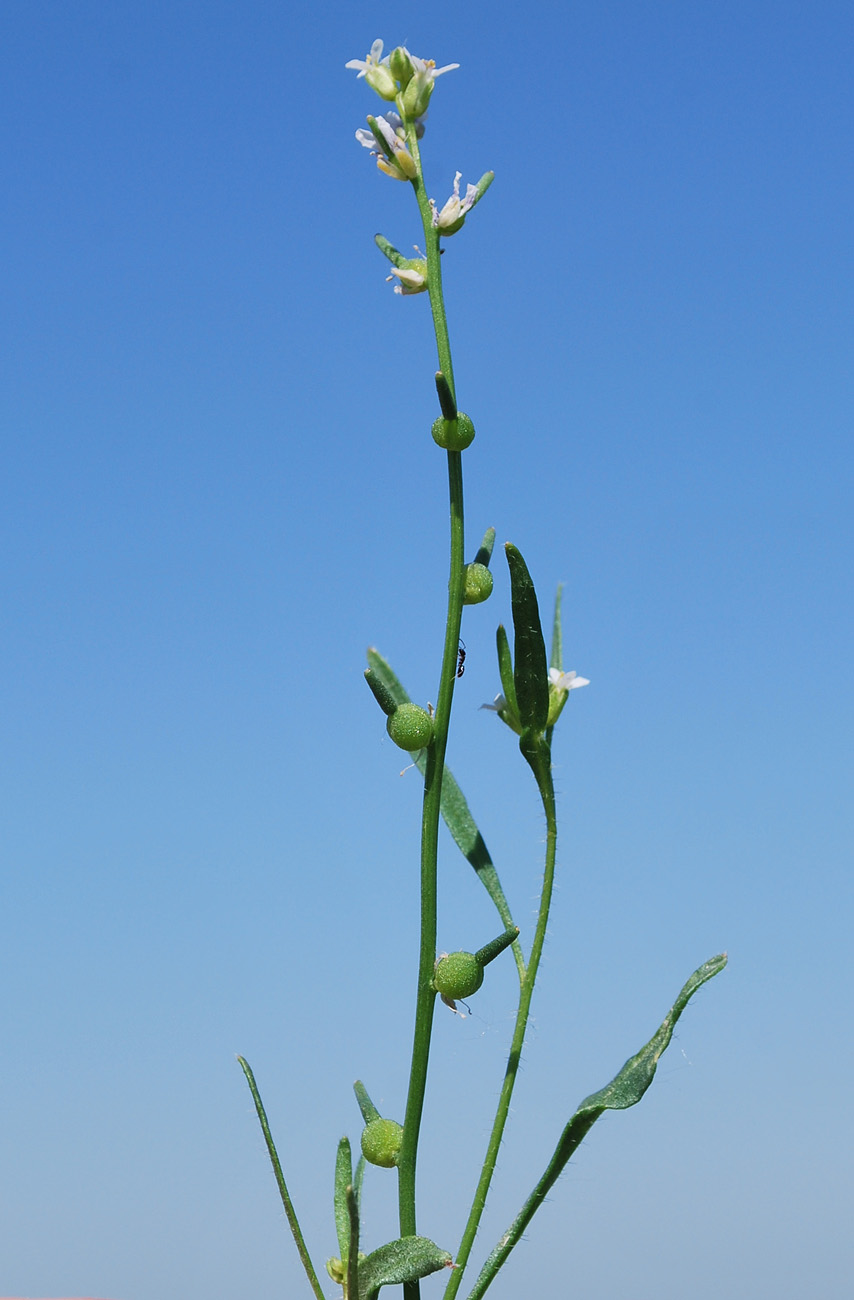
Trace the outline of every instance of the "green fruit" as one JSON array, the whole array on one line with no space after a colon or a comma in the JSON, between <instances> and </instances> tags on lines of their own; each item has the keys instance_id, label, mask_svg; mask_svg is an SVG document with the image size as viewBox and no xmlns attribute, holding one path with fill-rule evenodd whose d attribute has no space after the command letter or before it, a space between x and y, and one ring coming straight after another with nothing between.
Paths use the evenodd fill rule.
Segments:
<instances>
[{"instance_id":1,"label":"green fruit","mask_svg":"<svg viewBox=\"0 0 854 1300\"><path fill-rule=\"evenodd\" d=\"M476 561L465 566L465 583L463 601L467 606L482 603L491 595L493 588L493 575L487 566Z\"/></svg>"},{"instance_id":2,"label":"green fruit","mask_svg":"<svg viewBox=\"0 0 854 1300\"><path fill-rule=\"evenodd\" d=\"M415 703L405 703L398 706L387 720L387 732L394 743L409 753L427 747L432 737L433 723L427 712Z\"/></svg>"},{"instance_id":3,"label":"green fruit","mask_svg":"<svg viewBox=\"0 0 854 1300\"><path fill-rule=\"evenodd\" d=\"M458 412L457 417L450 420L440 417L435 420L432 426L432 435L435 442L445 450L456 451L462 451L470 445L475 436L474 426L470 418L462 412Z\"/></svg>"},{"instance_id":4,"label":"green fruit","mask_svg":"<svg viewBox=\"0 0 854 1300\"><path fill-rule=\"evenodd\" d=\"M444 997L452 1001L461 998L469 997L482 986L484 975L483 969L475 954L460 951L441 958L437 964L433 979L434 988Z\"/></svg>"},{"instance_id":5,"label":"green fruit","mask_svg":"<svg viewBox=\"0 0 854 1300\"><path fill-rule=\"evenodd\" d=\"M361 1135L361 1150L367 1162L381 1167L390 1168L396 1166L402 1143L403 1133L402 1126L395 1121L383 1118L376 1118L367 1124Z\"/></svg>"}]
</instances>

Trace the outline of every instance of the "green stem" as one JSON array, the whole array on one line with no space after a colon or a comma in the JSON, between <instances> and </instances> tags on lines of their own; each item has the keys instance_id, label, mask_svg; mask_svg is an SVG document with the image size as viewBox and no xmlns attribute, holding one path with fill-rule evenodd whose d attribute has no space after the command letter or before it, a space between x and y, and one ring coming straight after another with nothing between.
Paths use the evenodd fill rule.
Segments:
<instances>
[{"instance_id":1,"label":"green stem","mask_svg":"<svg viewBox=\"0 0 854 1300\"><path fill-rule=\"evenodd\" d=\"M452 1300L457 1293L472 1249L484 1209L502 1141L523 1048L534 988L546 934L554 882L557 831L555 801L548 748L543 749L543 759L534 771L543 804L547 825L547 838L543 881L535 933L530 956L522 983L514 1030L502 1087L483 1165L470 1212L455 1260L455 1266L445 1291L445 1300Z\"/></svg>"},{"instance_id":2,"label":"green stem","mask_svg":"<svg viewBox=\"0 0 854 1300\"><path fill-rule=\"evenodd\" d=\"M346 1199L349 1224L349 1241L346 1276L347 1280L345 1300L360 1300L358 1277L358 1262L360 1229L358 1200L353 1187L349 1186L346 1191Z\"/></svg>"},{"instance_id":3,"label":"green stem","mask_svg":"<svg viewBox=\"0 0 854 1300\"><path fill-rule=\"evenodd\" d=\"M464 521L461 453L447 451L450 507L450 562L446 627L433 737L427 752L422 813L421 856L421 905L420 948L413 1048L402 1145L398 1163L400 1232L402 1236L416 1235L416 1168L419 1136L426 1086L435 997L432 981L436 957L437 899L437 859L442 779L454 689L464 590ZM407 123L407 141L418 166L418 177L412 182L421 214L426 248L429 292L440 368L455 394L449 339L442 290L439 235L432 225L432 215L422 175L414 123ZM418 1300L420 1290L418 1282L404 1284L404 1300Z\"/></svg>"},{"instance_id":4,"label":"green stem","mask_svg":"<svg viewBox=\"0 0 854 1300\"><path fill-rule=\"evenodd\" d=\"M290 1195L287 1188L278 1156L262 1101L251 1069L247 1061L238 1055L238 1061L246 1077L253 1099L287 1219L302 1263L313 1291L318 1300L326 1300L307 1249Z\"/></svg>"}]
</instances>

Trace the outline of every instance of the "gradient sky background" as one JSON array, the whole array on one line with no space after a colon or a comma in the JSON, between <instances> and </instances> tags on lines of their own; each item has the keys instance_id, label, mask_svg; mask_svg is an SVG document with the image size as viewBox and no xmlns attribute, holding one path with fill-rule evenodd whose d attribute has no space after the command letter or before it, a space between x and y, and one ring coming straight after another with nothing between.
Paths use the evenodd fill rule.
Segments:
<instances>
[{"instance_id":1,"label":"gradient sky background","mask_svg":"<svg viewBox=\"0 0 854 1300\"><path fill-rule=\"evenodd\" d=\"M490 1294L646 1300L843 1300L851 1279L851 566L851 5L840 3L573 3L526 9L493 1L406 5L6 0L2 22L4 127L2 641L3 791L0 1294L147 1300L269 1300L307 1294L234 1053L255 1067L311 1248L320 1264L334 1249L330 1186L337 1137L361 1129L350 1085L359 1074L387 1114L403 1115L416 963L417 773L406 774L361 677L366 644L377 644L419 700L435 699L446 579L446 469L431 439L434 358L427 299L394 297L371 237L379 229L404 250L419 238L412 192L380 175L352 135L379 102L343 65L380 37L461 69L438 82L423 149L433 195L494 168L495 185L443 259L460 401L479 429L465 460L469 554L488 524L523 550L547 606L564 581L566 663L593 681L573 698L555 739L562 823L559 889L514 1112L475 1262L480 1263L530 1190L571 1111L651 1035L689 972L725 947L731 967L697 996L642 1106L597 1125ZM421 1229L454 1251L509 1042L513 963L503 962L461 1020L439 1008L421 1180ZM507 575L497 554L495 597L465 615L467 654L449 756L529 935L544 838L534 790L509 731L477 707L498 690L493 629L510 614ZM441 947L477 947L497 931L490 903L446 837L441 858ZM370 1169L365 1192L367 1245L395 1236L393 1176Z\"/></svg>"}]
</instances>

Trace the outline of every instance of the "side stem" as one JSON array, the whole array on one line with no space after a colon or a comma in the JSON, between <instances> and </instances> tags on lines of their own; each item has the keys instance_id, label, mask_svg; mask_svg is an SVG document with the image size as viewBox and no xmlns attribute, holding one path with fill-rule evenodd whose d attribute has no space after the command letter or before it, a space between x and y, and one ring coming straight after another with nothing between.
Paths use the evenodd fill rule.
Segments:
<instances>
[{"instance_id":1,"label":"side stem","mask_svg":"<svg viewBox=\"0 0 854 1300\"><path fill-rule=\"evenodd\" d=\"M557 833L554 791L549 762L547 758L535 772L547 822L547 836L543 883L532 949L520 990L518 1009L506 1068L489 1142L469 1215L455 1260L455 1265L445 1291L445 1300L453 1300L459 1289L481 1220L502 1141L523 1048L534 988L546 934L554 882Z\"/></svg>"}]
</instances>

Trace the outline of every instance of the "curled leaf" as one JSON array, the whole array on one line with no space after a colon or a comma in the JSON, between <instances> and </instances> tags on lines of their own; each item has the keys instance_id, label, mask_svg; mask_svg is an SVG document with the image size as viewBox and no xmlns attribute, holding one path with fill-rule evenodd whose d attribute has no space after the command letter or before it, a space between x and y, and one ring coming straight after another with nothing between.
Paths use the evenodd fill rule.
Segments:
<instances>
[{"instance_id":1,"label":"curled leaf","mask_svg":"<svg viewBox=\"0 0 854 1300\"><path fill-rule=\"evenodd\" d=\"M360 1262L358 1273L360 1300L374 1300L383 1285L396 1285L414 1282L452 1264L452 1256L426 1237L410 1236L398 1239L378 1248Z\"/></svg>"},{"instance_id":2,"label":"curled leaf","mask_svg":"<svg viewBox=\"0 0 854 1300\"><path fill-rule=\"evenodd\" d=\"M644 1047L628 1060L610 1083L584 1100L568 1122L545 1171L517 1217L487 1259L467 1300L480 1300L509 1254L526 1230L536 1211L543 1202L573 1154L598 1118L608 1109L626 1109L638 1103L652 1082L661 1056L670 1043L675 1025L694 993L705 983L723 970L727 963L726 953L709 960L696 970L685 984L658 1030Z\"/></svg>"}]
</instances>

